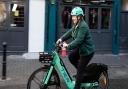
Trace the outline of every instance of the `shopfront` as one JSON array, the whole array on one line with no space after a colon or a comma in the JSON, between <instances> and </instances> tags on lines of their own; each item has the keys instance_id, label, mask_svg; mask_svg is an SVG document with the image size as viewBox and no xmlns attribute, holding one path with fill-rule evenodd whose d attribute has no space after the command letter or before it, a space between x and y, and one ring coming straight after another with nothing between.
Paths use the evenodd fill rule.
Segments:
<instances>
[{"instance_id":1,"label":"shopfront","mask_svg":"<svg viewBox=\"0 0 128 89\"><path fill-rule=\"evenodd\" d=\"M59 28L61 29L58 29L58 34L59 32L58 38L67 31L72 27L70 26L72 26L70 13L73 7L76 6L80 6L83 10L85 14L84 20L88 23L90 30L92 34L93 40L96 47L96 51L99 52L103 51L110 52L112 51L112 47L113 25L112 18L113 20L113 1L107 1L103 0L100 2L89 2L86 0L84 2L84 0L80 2L79 0L74 2L72 1L74 0L67 0L67 3L66 0L60 2L60 10L59 23L57 24L61 23ZM99 1L101 0L96 0Z\"/></svg>"},{"instance_id":2,"label":"shopfront","mask_svg":"<svg viewBox=\"0 0 128 89\"><path fill-rule=\"evenodd\" d=\"M24 52L28 50L28 0L0 0L0 51L2 51L2 43L5 42L7 43L7 50L10 52Z\"/></svg>"},{"instance_id":3,"label":"shopfront","mask_svg":"<svg viewBox=\"0 0 128 89\"><path fill-rule=\"evenodd\" d=\"M88 25L92 34L94 44L95 44L97 53L98 52L107 52L111 53L118 54L120 50L128 50L128 29L128 19L128 1L126 0L44 0L0 0L0 51L2 51L2 44L3 42L7 42L8 46L8 51L11 52L36 52L45 50L45 51L54 49L54 44L56 40L72 27L71 17L70 13L73 7L78 6L80 6L83 10L85 14L84 18ZM120 1L122 6L120 7ZM120 8L121 8L121 13L120 11L119 7ZM89 2L92 1L94 2Z\"/></svg>"}]
</instances>

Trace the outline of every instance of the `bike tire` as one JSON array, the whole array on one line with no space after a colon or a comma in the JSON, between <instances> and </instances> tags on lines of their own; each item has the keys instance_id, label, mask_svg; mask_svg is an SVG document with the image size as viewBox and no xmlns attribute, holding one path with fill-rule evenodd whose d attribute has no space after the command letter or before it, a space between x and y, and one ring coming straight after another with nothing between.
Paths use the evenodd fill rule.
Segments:
<instances>
[{"instance_id":1,"label":"bike tire","mask_svg":"<svg viewBox=\"0 0 128 89\"><path fill-rule=\"evenodd\" d=\"M103 71L100 76L98 82L99 82L99 86L95 89L108 89L109 84L109 80L108 73L107 71Z\"/></svg>"},{"instance_id":2,"label":"bike tire","mask_svg":"<svg viewBox=\"0 0 128 89\"><path fill-rule=\"evenodd\" d=\"M43 82L44 75L45 77L48 72L50 67L42 67L38 69L33 72L30 76L28 80L27 87L27 89L60 89L60 79L58 75L56 70L54 69L51 76L49 81L47 85L43 85L42 80Z\"/></svg>"},{"instance_id":3,"label":"bike tire","mask_svg":"<svg viewBox=\"0 0 128 89\"><path fill-rule=\"evenodd\" d=\"M109 81L108 72L107 71L103 71L103 73L102 71L98 80L99 84L99 86L91 88L92 89L108 89L109 85Z\"/></svg>"},{"instance_id":4,"label":"bike tire","mask_svg":"<svg viewBox=\"0 0 128 89\"><path fill-rule=\"evenodd\" d=\"M80 89L108 89L109 84L109 80L108 73L107 71L103 71L103 73L102 71L98 80L99 84L97 87L82 88Z\"/></svg>"}]
</instances>

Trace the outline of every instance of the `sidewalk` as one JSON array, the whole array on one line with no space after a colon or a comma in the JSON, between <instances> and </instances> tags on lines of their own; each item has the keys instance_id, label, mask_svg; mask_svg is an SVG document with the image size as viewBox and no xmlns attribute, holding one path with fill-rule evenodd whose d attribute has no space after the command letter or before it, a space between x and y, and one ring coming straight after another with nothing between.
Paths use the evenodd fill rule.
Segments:
<instances>
[{"instance_id":1,"label":"sidewalk","mask_svg":"<svg viewBox=\"0 0 128 89\"><path fill-rule=\"evenodd\" d=\"M8 87L10 86L15 87L17 86L22 87L18 89L22 89L26 89L26 86L28 78L33 71L41 66L41 63L36 59L25 59L23 56L19 55L9 55L7 58L7 79L9 79L4 81L0 80L0 89L7 89L2 87L4 87L4 86ZM128 80L128 54L123 54L115 56L116 55L108 54L95 54L95 55L92 60L91 63L93 62L100 63L104 63L108 65L109 69L109 78L112 79L116 79L118 80L123 79ZM74 68L69 62L67 58L63 58L64 62L65 63L67 68L71 75L74 75L76 73L76 69L74 69ZM1 71L2 67L2 56L0 56L0 79L2 75L1 76L2 69ZM13 88L6 88L9 89L15 89ZM23 87L24 85L24 88Z\"/></svg>"}]
</instances>

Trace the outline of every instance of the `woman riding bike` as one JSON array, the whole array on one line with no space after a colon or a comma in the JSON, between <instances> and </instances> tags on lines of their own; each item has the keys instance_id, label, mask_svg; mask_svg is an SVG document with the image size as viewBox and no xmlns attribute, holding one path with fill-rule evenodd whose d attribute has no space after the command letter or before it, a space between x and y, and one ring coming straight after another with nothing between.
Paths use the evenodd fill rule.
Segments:
<instances>
[{"instance_id":1,"label":"woman riding bike","mask_svg":"<svg viewBox=\"0 0 128 89\"><path fill-rule=\"evenodd\" d=\"M59 44L60 42L64 42L63 45L64 48L65 46L68 50L72 50L72 51L69 55L69 59L72 64L74 65L77 70L76 80L76 84L74 89L80 89L80 85L82 81L83 77L82 73L86 72L85 69L87 65L92 58L94 54L94 45L92 41L91 32L90 34L89 28L87 24L84 20L84 18L83 20L84 14L82 8L78 7L76 7L72 9L71 13L73 25L72 28L61 37L60 36L60 40L59 38L56 43ZM68 44L63 41L65 41L71 38L72 38L73 40Z\"/></svg>"}]
</instances>

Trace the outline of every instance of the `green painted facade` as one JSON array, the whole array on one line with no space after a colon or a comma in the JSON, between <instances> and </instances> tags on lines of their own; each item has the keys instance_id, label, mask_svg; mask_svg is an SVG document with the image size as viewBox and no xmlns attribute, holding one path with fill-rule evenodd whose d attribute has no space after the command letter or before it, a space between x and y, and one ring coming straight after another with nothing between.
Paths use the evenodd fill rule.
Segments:
<instances>
[{"instance_id":1,"label":"green painted facade","mask_svg":"<svg viewBox=\"0 0 128 89\"><path fill-rule=\"evenodd\" d=\"M54 49L54 45L57 39L57 31L58 27L57 25L57 21L60 21L56 19L60 18L59 17L59 15L58 17L59 13L57 13L57 11L59 8L59 1L61 0L53 0L54 2L54 4L51 3L52 0L48 1L47 2L46 9L47 13L46 18L47 18L46 20L47 24L46 27L47 31L46 29L45 44L45 51L50 51ZM113 32L112 39L112 53L116 55L119 54L120 48L119 41L120 43L119 36L120 26L120 22L121 6L121 0L114 0L113 3L113 17L115 18L112 18L112 22L113 26L112 31Z\"/></svg>"},{"instance_id":2,"label":"green painted facade","mask_svg":"<svg viewBox=\"0 0 128 89\"><path fill-rule=\"evenodd\" d=\"M112 53L114 54L118 54L120 49L119 48L120 44L119 46L119 38L120 24L120 17L121 11L120 13L121 9L120 11L121 7L120 8L121 4L120 6L121 2L120 0L114 0L114 12L113 16L114 14L113 18L114 16L113 21L113 34L112 47Z\"/></svg>"}]
</instances>

